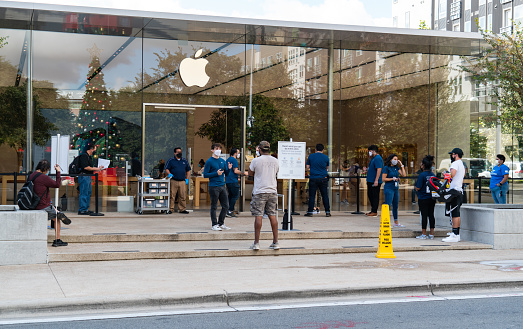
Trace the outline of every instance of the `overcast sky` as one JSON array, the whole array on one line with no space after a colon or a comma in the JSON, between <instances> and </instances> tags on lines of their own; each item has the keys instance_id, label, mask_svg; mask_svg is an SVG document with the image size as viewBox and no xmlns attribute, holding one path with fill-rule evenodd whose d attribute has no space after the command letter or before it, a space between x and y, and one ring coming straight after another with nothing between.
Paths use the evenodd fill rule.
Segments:
<instances>
[{"instance_id":1,"label":"overcast sky","mask_svg":"<svg viewBox=\"0 0 523 329\"><path fill-rule=\"evenodd\" d=\"M392 26L391 9L393 0L151 0L147 1L141 0L36 0L32 1L18 1L16 2L26 2L86 6L151 11L226 16L310 22L373 26Z\"/></svg>"}]
</instances>

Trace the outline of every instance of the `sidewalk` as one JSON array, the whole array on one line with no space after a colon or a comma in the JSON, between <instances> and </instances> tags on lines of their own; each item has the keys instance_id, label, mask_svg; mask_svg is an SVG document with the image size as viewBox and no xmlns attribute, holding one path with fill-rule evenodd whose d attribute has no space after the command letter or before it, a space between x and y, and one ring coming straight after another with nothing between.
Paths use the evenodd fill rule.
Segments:
<instances>
[{"instance_id":1,"label":"sidewalk","mask_svg":"<svg viewBox=\"0 0 523 329\"><path fill-rule=\"evenodd\" d=\"M57 315L63 312L79 313L151 308L158 310L179 305L203 307L210 304L224 306L242 302L257 303L270 300L278 301L291 299L351 296L370 296L375 293L398 293L404 296L425 296L444 291L472 288L502 287L514 290L523 288L523 278L521 271L523 260L509 261L522 251L506 250L409 252L396 252L397 259L376 259L374 253L265 257L247 257L153 260L58 263L41 265L5 266L1 268L0 315L1 319L32 315ZM498 263L500 266L480 264L484 261ZM508 261L502 269L503 261Z\"/></svg>"}]
</instances>

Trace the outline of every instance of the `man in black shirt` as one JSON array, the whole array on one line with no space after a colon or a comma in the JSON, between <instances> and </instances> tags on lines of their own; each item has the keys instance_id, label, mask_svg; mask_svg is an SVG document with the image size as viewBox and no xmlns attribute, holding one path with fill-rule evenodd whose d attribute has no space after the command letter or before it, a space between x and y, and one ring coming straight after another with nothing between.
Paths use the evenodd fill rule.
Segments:
<instances>
[{"instance_id":1,"label":"man in black shirt","mask_svg":"<svg viewBox=\"0 0 523 329\"><path fill-rule=\"evenodd\" d=\"M88 144L86 149L86 153L82 153L79 157L79 166L81 170L80 176L78 176L79 188L79 208L78 215L90 215L92 212L87 209L89 209L90 199L92 191L91 180L91 176L87 176L84 174L90 174L99 171L103 169L102 167L93 167L93 162L91 156L96 150L96 146L93 144Z\"/></svg>"}]
</instances>

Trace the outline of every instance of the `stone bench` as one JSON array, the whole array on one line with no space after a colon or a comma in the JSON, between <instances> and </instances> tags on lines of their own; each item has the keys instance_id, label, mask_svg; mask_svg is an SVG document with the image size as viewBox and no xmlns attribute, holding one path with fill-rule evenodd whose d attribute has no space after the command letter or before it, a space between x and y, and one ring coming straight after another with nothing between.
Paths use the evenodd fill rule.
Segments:
<instances>
[{"instance_id":1,"label":"stone bench","mask_svg":"<svg viewBox=\"0 0 523 329\"><path fill-rule=\"evenodd\" d=\"M18 206L10 205L0 205L0 265L42 264L47 262L47 229L48 221L46 212L41 210L27 211L19 211Z\"/></svg>"},{"instance_id":2,"label":"stone bench","mask_svg":"<svg viewBox=\"0 0 523 329\"><path fill-rule=\"evenodd\" d=\"M511 204L464 204L461 208L461 222L460 235L463 240L473 241L492 245L494 249L519 249L523 248L523 205ZM445 216L445 204L437 204L435 210L436 225L439 227L445 227L451 230L449 218Z\"/></svg>"}]
</instances>

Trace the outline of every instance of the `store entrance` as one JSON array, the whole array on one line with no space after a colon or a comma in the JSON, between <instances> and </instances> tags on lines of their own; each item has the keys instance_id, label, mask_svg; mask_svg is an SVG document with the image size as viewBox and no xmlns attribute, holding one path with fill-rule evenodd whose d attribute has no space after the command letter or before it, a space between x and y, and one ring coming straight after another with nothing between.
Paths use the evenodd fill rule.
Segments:
<instances>
[{"instance_id":1,"label":"store entrance","mask_svg":"<svg viewBox=\"0 0 523 329\"><path fill-rule=\"evenodd\" d=\"M232 147L239 148L243 156L246 148L246 108L237 106L176 104L154 103L144 103L142 109L142 166L141 171L143 177L157 177L160 160L166 161L172 157L174 148L178 146L182 148L183 157L190 161L192 170L191 175L197 177L200 170L198 165L201 159L205 161L211 156L210 147L212 142L220 141L224 148L222 152L225 157ZM216 134L212 136L200 136L196 134L202 125L208 123L211 117L215 118L218 113L224 119L223 124L217 125ZM232 120L226 120L230 116L242 118L234 124L226 124ZM242 192L240 198L240 212L242 210L245 197ZM245 170L245 158L241 157L240 170ZM200 193L200 191L193 191L194 187L189 189L189 194L195 197L195 193ZM243 192L244 182L242 177L241 186ZM198 194L195 199L200 199Z\"/></svg>"}]
</instances>

